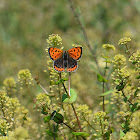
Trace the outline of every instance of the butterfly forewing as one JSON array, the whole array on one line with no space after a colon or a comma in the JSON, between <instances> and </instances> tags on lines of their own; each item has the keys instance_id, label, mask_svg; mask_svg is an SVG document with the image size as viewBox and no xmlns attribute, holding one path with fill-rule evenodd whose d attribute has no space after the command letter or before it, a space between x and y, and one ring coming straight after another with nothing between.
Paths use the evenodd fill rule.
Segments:
<instances>
[{"instance_id":1,"label":"butterfly forewing","mask_svg":"<svg viewBox=\"0 0 140 140\"><path fill-rule=\"evenodd\" d=\"M61 49L50 47L48 50L48 52L50 57L53 61L59 59L61 56L62 58L63 52Z\"/></svg>"},{"instance_id":2,"label":"butterfly forewing","mask_svg":"<svg viewBox=\"0 0 140 140\"><path fill-rule=\"evenodd\" d=\"M73 58L73 59L78 60L81 58L82 52L82 47L76 47L74 48L73 48L69 50L68 51L68 55Z\"/></svg>"}]
</instances>

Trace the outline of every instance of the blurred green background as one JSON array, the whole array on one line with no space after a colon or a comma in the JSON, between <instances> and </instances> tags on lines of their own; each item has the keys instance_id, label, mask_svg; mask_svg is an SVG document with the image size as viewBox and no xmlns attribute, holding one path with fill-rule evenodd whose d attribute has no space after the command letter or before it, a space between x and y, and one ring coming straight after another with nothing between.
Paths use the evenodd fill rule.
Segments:
<instances>
[{"instance_id":1,"label":"blurred green background","mask_svg":"<svg viewBox=\"0 0 140 140\"><path fill-rule=\"evenodd\" d=\"M33 76L39 75L41 81L47 90L49 83L49 74L42 71L47 70L47 66L46 64L48 55L45 51L47 44L46 40L50 34L57 34L62 37L64 49L67 50L71 48L73 44L78 44L83 46L83 55L79 63L79 68L76 72L72 74L72 88L76 89L79 96L78 97L79 102L85 103L92 107L98 106L98 102L101 100L98 96L102 91L96 77L96 71L95 73L96 66L92 55L88 48L81 30L75 19L73 14L68 0L59 0L55 1L49 0L1 0L0 3L0 78L0 83L1 89L3 80L7 77L12 76L17 79L17 74L20 69L29 68ZM140 44L140 1L136 0L108 0L104 1L98 0L85 0L81 1L77 0L73 0L76 12L79 14L81 21L84 26L88 36L91 45L97 56L97 59L102 72L104 65L101 55L103 53L102 45L105 43L113 44L116 48L116 52L111 54L112 56L117 53L126 53L118 44L119 39L123 37L123 36L130 37L136 42L133 45L134 51ZM95 69L91 68L95 66Z\"/></svg>"}]
</instances>

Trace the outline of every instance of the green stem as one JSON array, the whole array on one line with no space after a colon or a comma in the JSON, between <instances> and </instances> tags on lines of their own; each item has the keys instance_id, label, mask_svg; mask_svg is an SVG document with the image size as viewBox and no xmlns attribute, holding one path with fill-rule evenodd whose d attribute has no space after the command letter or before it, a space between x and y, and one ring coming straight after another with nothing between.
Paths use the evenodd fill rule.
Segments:
<instances>
[{"instance_id":1,"label":"green stem","mask_svg":"<svg viewBox=\"0 0 140 140\"><path fill-rule=\"evenodd\" d=\"M84 121L85 120L92 129L96 130L89 122L85 117L83 114Z\"/></svg>"},{"instance_id":2,"label":"green stem","mask_svg":"<svg viewBox=\"0 0 140 140\"><path fill-rule=\"evenodd\" d=\"M100 118L100 123L101 129L103 140L105 140L104 133L104 129Z\"/></svg>"},{"instance_id":3,"label":"green stem","mask_svg":"<svg viewBox=\"0 0 140 140\"><path fill-rule=\"evenodd\" d=\"M78 125L80 130L80 132L82 132L82 128L81 127L80 122L75 109L73 104L71 104L73 110L76 118L77 120ZM68 97L70 98L70 97L64 84L64 82L62 82L62 84L66 93L67 93ZM61 73L59 74L60 76L60 80L61 78Z\"/></svg>"},{"instance_id":4,"label":"green stem","mask_svg":"<svg viewBox=\"0 0 140 140\"><path fill-rule=\"evenodd\" d=\"M105 97L103 95L103 112L105 112ZM105 82L103 80L103 94L105 91ZM106 73L107 61L106 64L104 71L104 78L106 75Z\"/></svg>"}]
</instances>

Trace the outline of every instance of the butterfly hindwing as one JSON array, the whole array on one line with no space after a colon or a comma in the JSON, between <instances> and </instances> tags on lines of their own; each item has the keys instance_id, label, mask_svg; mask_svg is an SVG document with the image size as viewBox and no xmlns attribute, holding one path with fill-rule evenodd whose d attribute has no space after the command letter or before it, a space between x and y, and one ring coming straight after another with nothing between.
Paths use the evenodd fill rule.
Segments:
<instances>
[{"instance_id":1,"label":"butterfly hindwing","mask_svg":"<svg viewBox=\"0 0 140 140\"><path fill-rule=\"evenodd\" d=\"M50 47L48 50L49 55L50 57L53 61L58 59L59 58L63 55L63 51L61 49Z\"/></svg>"},{"instance_id":2,"label":"butterfly hindwing","mask_svg":"<svg viewBox=\"0 0 140 140\"><path fill-rule=\"evenodd\" d=\"M73 72L77 70L78 66L77 61L73 59L73 58L68 56L68 60L67 71L69 72Z\"/></svg>"},{"instance_id":3,"label":"butterfly hindwing","mask_svg":"<svg viewBox=\"0 0 140 140\"><path fill-rule=\"evenodd\" d=\"M73 48L69 50L68 51L68 55L73 58L73 59L78 60L81 58L82 52L82 47L76 47L74 48Z\"/></svg>"},{"instance_id":4,"label":"butterfly hindwing","mask_svg":"<svg viewBox=\"0 0 140 140\"><path fill-rule=\"evenodd\" d=\"M54 61L54 69L59 72L65 71L63 63L63 56L60 57L60 58Z\"/></svg>"}]
</instances>

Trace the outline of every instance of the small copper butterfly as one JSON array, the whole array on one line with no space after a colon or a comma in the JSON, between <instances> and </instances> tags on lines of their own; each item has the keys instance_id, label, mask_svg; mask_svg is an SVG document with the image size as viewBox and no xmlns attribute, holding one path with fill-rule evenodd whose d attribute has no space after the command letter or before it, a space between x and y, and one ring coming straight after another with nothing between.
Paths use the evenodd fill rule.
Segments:
<instances>
[{"instance_id":1,"label":"small copper butterfly","mask_svg":"<svg viewBox=\"0 0 140 140\"><path fill-rule=\"evenodd\" d=\"M64 52L63 54L63 51L61 49L50 47L48 50L49 55L50 57L54 62L54 69L59 72L64 72L67 67L67 72L73 72L77 70L78 66L77 61L81 58L82 52L82 47L76 47Z\"/></svg>"}]
</instances>

